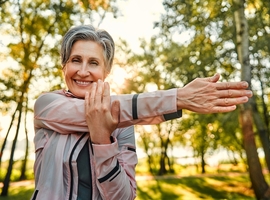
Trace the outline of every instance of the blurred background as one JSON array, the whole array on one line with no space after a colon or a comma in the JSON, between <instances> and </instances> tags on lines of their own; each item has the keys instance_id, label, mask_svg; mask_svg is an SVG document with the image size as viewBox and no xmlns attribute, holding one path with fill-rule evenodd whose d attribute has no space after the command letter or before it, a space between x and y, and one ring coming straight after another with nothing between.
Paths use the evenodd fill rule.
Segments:
<instances>
[{"instance_id":1,"label":"blurred background","mask_svg":"<svg viewBox=\"0 0 270 200\"><path fill-rule=\"evenodd\" d=\"M238 107L235 111L224 114L201 115L184 110L182 118L151 126L136 126L136 134L139 162L137 167L138 199L268 199L270 159L269 125L270 67L270 0L207 0L203 1L177 0L45 0L0 0L0 161L1 199L29 199L34 188L33 175L34 150L33 143L34 132L33 127L33 104L40 93L65 87L62 75L59 52L62 35L72 26L82 24L90 24L108 31L114 39L116 44L115 58L112 72L108 78L113 94L137 93L181 87L198 77L205 77L220 73L222 81L235 81L244 80L249 82L255 96L247 103Z\"/></svg>"}]
</instances>

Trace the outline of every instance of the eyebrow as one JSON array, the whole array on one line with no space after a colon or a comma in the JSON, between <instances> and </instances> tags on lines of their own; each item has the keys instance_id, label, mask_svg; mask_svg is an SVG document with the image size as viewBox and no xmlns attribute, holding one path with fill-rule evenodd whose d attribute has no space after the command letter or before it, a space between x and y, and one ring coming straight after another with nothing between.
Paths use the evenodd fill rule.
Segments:
<instances>
[{"instance_id":1,"label":"eyebrow","mask_svg":"<svg viewBox=\"0 0 270 200\"><path fill-rule=\"evenodd\" d=\"M83 57L81 55L75 54L71 54L70 57Z\"/></svg>"}]
</instances>

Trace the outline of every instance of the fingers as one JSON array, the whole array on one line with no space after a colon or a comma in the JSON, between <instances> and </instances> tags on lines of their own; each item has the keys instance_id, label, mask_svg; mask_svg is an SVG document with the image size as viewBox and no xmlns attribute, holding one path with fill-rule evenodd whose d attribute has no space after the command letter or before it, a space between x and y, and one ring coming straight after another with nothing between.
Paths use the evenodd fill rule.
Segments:
<instances>
[{"instance_id":1,"label":"fingers","mask_svg":"<svg viewBox=\"0 0 270 200\"><path fill-rule=\"evenodd\" d=\"M213 109L211 113L223 113L230 112L236 109L236 105L231 105L233 106L221 107L222 106L213 107Z\"/></svg>"},{"instance_id":2,"label":"fingers","mask_svg":"<svg viewBox=\"0 0 270 200\"><path fill-rule=\"evenodd\" d=\"M89 92L87 91L85 94L85 109L88 111L94 110L99 108L100 107L102 103L104 86L103 82L100 80L96 83L97 82L92 83L92 86ZM110 102L110 99L109 100Z\"/></svg>"},{"instance_id":3,"label":"fingers","mask_svg":"<svg viewBox=\"0 0 270 200\"><path fill-rule=\"evenodd\" d=\"M92 103L92 106L95 102L95 104L100 103L102 102L104 97L110 97L110 93L109 91L110 89L108 83L106 85L103 81L99 80L98 81L93 83L90 91L89 103Z\"/></svg>"},{"instance_id":4,"label":"fingers","mask_svg":"<svg viewBox=\"0 0 270 200\"><path fill-rule=\"evenodd\" d=\"M240 96L242 97L232 98L221 98L217 100L216 105L217 106L221 106L223 107L235 105L246 103L249 99L247 96Z\"/></svg>"},{"instance_id":5,"label":"fingers","mask_svg":"<svg viewBox=\"0 0 270 200\"><path fill-rule=\"evenodd\" d=\"M216 88L219 90L234 89L247 89L249 85L248 84L246 81L243 81L239 82L222 82L216 83Z\"/></svg>"},{"instance_id":6,"label":"fingers","mask_svg":"<svg viewBox=\"0 0 270 200\"><path fill-rule=\"evenodd\" d=\"M248 84L246 81L236 82L220 82L218 84L217 82L220 78L220 74L216 73L218 74L215 74L215 75L211 77L205 78L207 82L209 82L216 83L216 88L221 90L224 89L244 89L248 88L249 85Z\"/></svg>"},{"instance_id":7,"label":"fingers","mask_svg":"<svg viewBox=\"0 0 270 200\"><path fill-rule=\"evenodd\" d=\"M85 110L88 110L88 107L90 99L89 92L86 92L85 95Z\"/></svg>"},{"instance_id":8,"label":"fingers","mask_svg":"<svg viewBox=\"0 0 270 200\"><path fill-rule=\"evenodd\" d=\"M249 85L248 84L246 81L234 82L221 82L217 83L218 79L219 81L220 75L220 73L219 75L218 73L211 77L205 78L204 78L207 82L211 82L216 84L216 89L220 90L235 89L247 89Z\"/></svg>"},{"instance_id":9,"label":"fingers","mask_svg":"<svg viewBox=\"0 0 270 200\"><path fill-rule=\"evenodd\" d=\"M110 86L108 82L103 82L100 80L98 80L97 84L93 84L92 90L91 91L89 103L93 105L95 105L96 109L99 108L104 112L111 111L111 113L112 119L114 123L118 123L119 122L120 110L120 102L118 101L114 101L111 106L110 87Z\"/></svg>"},{"instance_id":10,"label":"fingers","mask_svg":"<svg viewBox=\"0 0 270 200\"><path fill-rule=\"evenodd\" d=\"M111 113L113 120L117 123L119 122L120 112L120 102L118 101L114 101L112 104Z\"/></svg>"},{"instance_id":11,"label":"fingers","mask_svg":"<svg viewBox=\"0 0 270 200\"><path fill-rule=\"evenodd\" d=\"M218 91L220 99L221 98L227 98L242 97L252 97L253 94L252 91L243 89L238 90L234 89L227 89L225 90L220 90Z\"/></svg>"},{"instance_id":12,"label":"fingers","mask_svg":"<svg viewBox=\"0 0 270 200\"><path fill-rule=\"evenodd\" d=\"M212 109L211 113L221 113L230 112L236 109L236 105L242 104L248 102L249 98L246 96L240 96L242 97L232 98L226 98L218 99L215 106Z\"/></svg>"},{"instance_id":13,"label":"fingers","mask_svg":"<svg viewBox=\"0 0 270 200\"><path fill-rule=\"evenodd\" d=\"M110 108L111 104L110 93L110 87L108 83L109 82L104 82L103 93L101 101L102 101L104 107L106 108Z\"/></svg>"},{"instance_id":14,"label":"fingers","mask_svg":"<svg viewBox=\"0 0 270 200\"><path fill-rule=\"evenodd\" d=\"M216 89L218 92L220 98L225 98L242 97L249 97L249 98L253 96L253 94L251 90L247 90L247 89L249 86L247 82L245 81L241 81L239 82L222 82L214 83L213 85Z\"/></svg>"},{"instance_id":15,"label":"fingers","mask_svg":"<svg viewBox=\"0 0 270 200\"><path fill-rule=\"evenodd\" d=\"M101 102L103 97L104 83L99 79L96 84L94 82L94 89L92 86L92 90L96 90L92 92L95 93L90 97L93 98L91 97L95 98L96 103L97 102ZM96 89L95 87L96 85Z\"/></svg>"},{"instance_id":16,"label":"fingers","mask_svg":"<svg viewBox=\"0 0 270 200\"><path fill-rule=\"evenodd\" d=\"M108 82L104 82L100 80L98 80L98 83L94 82L90 91L90 93L88 92L86 92L85 97L85 102L87 107L89 107L91 105L93 109L101 109L105 111L108 110L110 110L111 106L110 91L110 86ZM119 108L117 108L121 106L117 104L120 102L116 103L115 108L113 108L113 111L117 114Z\"/></svg>"},{"instance_id":17,"label":"fingers","mask_svg":"<svg viewBox=\"0 0 270 200\"><path fill-rule=\"evenodd\" d=\"M216 73L214 76L206 78L208 82L212 82L215 83L219 80L220 76L220 74Z\"/></svg>"},{"instance_id":18,"label":"fingers","mask_svg":"<svg viewBox=\"0 0 270 200\"><path fill-rule=\"evenodd\" d=\"M95 97L96 93L97 83L93 83L93 84L90 91L88 102L89 104L93 104L95 101Z\"/></svg>"}]
</instances>

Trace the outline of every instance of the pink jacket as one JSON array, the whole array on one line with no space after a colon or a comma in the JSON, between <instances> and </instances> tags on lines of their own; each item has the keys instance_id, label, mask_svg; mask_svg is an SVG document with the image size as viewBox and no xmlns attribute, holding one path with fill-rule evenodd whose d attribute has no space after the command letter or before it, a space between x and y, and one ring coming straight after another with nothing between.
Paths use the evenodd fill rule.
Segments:
<instances>
[{"instance_id":1,"label":"pink jacket","mask_svg":"<svg viewBox=\"0 0 270 200\"><path fill-rule=\"evenodd\" d=\"M76 200L78 191L78 181L77 158L82 148L89 138L88 128L85 120L84 105L84 100L75 98L69 93L63 90L60 90L52 92L44 93L36 101L34 109L35 146L36 158L34 166L35 182L35 191L31 199L34 200ZM158 124L164 121L181 117L181 111L177 111L176 102L176 88L170 90L139 94L119 95L111 96L111 101L118 99L120 102L120 120L119 127L112 134L114 142L108 145L95 145L88 142L89 148L92 184L92 199L125 200L134 199L136 195L135 167L137 163L137 158L135 150L134 125Z\"/></svg>"}]
</instances>

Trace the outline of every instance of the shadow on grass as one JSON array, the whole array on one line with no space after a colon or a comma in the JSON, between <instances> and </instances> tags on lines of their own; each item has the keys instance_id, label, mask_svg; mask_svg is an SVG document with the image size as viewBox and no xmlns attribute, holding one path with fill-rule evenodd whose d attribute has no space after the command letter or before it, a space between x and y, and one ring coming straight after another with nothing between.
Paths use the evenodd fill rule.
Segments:
<instances>
[{"instance_id":1,"label":"shadow on grass","mask_svg":"<svg viewBox=\"0 0 270 200\"><path fill-rule=\"evenodd\" d=\"M253 192L250 187L250 183L249 179L247 175L226 176L214 176L208 175L206 176L199 177L194 176L184 177L176 178L178 177L158 177L142 179L137 179L137 196L136 200L191 200L206 199L210 200L213 199L217 200L218 199L255 200ZM34 188L34 183L20 186L12 186L9 191L9 197L1 197L0 195L0 200L28 200L32 195Z\"/></svg>"},{"instance_id":2,"label":"shadow on grass","mask_svg":"<svg viewBox=\"0 0 270 200\"><path fill-rule=\"evenodd\" d=\"M7 197L0 196L0 200L28 200L30 199L32 195L34 190L33 186L21 186L17 187L12 187Z\"/></svg>"},{"instance_id":3,"label":"shadow on grass","mask_svg":"<svg viewBox=\"0 0 270 200\"><path fill-rule=\"evenodd\" d=\"M151 180L139 181L138 182L137 192L139 200L152 200L156 199L163 200L192 199L254 199L253 194L247 183L247 177L218 177L187 177L163 179L155 179Z\"/></svg>"},{"instance_id":4,"label":"shadow on grass","mask_svg":"<svg viewBox=\"0 0 270 200\"><path fill-rule=\"evenodd\" d=\"M137 184L137 190L138 198L143 200L162 199L170 200L179 198L179 194L178 196L174 191L178 184L178 182L172 179L168 179L170 180L150 180L152 181L147 180L144 182L148 185L145 185L142 183L141 182ZM166 187L166 185L168 185L171 187ZM147 184L147 182L149 183L151 184Z\"/></svg>"}]
</instances>

